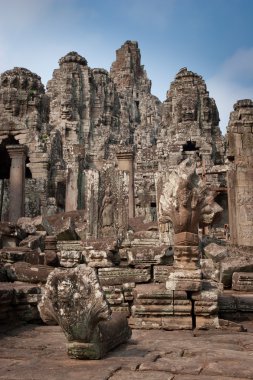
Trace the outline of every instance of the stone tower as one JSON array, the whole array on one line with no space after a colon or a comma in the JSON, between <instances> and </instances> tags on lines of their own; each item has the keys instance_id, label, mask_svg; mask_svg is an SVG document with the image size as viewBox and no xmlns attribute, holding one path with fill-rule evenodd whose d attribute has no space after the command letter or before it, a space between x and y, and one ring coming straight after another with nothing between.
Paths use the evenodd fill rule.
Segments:
<instances>
[{"instance_id":1,"label":"stone tower","mask_svg":"<svg viewBox=\"0 0 253 380\"><path fill-rule=\"evenodd\" d=\"M1 195L0 216L1 220L9 220L16 221L19 216L23 216L25 213L34 216L42 212L47 203L48 159L47 147L48 131L48 117L49 103L39 76L24 68L16 68L5 72L1 75L0 92L0 159L1 163L0 176L1 187L0 191ZM15 209L18 202L19 212L9 210L9 205ZM24 192L27 196L25 205ZM11 185L9 182L9 177L11 180ZM8 201L10 196L11 202Z\"/></svg>"}]
</instances>

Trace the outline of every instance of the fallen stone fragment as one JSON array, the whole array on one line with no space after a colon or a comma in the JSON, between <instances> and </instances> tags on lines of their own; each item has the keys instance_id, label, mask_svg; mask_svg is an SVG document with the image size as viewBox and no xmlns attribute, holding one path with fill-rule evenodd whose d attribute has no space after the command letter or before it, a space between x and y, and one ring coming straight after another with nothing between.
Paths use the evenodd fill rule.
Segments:
<instances>
[{"instance_id":1,"label":"fallen stone fragment","mask_svg":"<svg viewBox=\"0 0 253 380\"><path fill-rule=\"evenodd\" d=\"M42 265L33 265L26 262L17 262L10 266L7 270L8 277L10 281L18 281L32 283L46 283L49 274L52 272L53 268L48 266Z\"/></svg>"},{"instance_id":2,"label":"fallen stone fragment","mask_svg":"<svg viewBox=\"0 0 253 380\"><path fill-rule=\"evenodd\" d=\"M71 358L82 359L99 359L105 355L111 349L126 341L131 335L131 331L128 326L126 316L119 313L115 313L111 314L111 311L98 280L95 270L82 264L75 268L63 270L61 269L56 269L49 275L46 287L45 293L39 306L40 313L42 318L46 323L53 319L61 326L68 340L67 348L68 354Z\"/></svg>"},{"instance_id":3,"label":"fallen stone fragment","mask_svg":"<svg viewBox=\"0 0 253 380\"><path fill-rule=\"evenodd\" d=\"M232 278L232 289L234 290L241 291L252 292L253 290L253 272L234 272Z\"/></svg>"}]
</instances>

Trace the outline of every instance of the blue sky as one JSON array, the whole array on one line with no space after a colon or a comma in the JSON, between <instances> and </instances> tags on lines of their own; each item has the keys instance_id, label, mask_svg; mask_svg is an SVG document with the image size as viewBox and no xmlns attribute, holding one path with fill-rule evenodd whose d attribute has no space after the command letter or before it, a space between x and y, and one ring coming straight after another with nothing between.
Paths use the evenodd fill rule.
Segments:
<instances>
[{"instance_id":1,"label":"blue sky","mask_svg":"<svg viewBox=\"0 0 253 380\"><path fill-rule=\"evenodd\" d=\"M224 134L234 103L240 98L253 98L253 0L87 0L0 0L0 72L18 66L25 67L40 75L44 84L52 77L53 70L58 67L58 59L73 49L86 58L90 67L102 67L108 70L115 59L115 51L127 40L138 41L142 57L142 62L152 83L152 93L163 101L170 84L181 67L185 67L203 76L210 94L216 101L220 115L220 126Z\"/></svg>"}]
</instances>

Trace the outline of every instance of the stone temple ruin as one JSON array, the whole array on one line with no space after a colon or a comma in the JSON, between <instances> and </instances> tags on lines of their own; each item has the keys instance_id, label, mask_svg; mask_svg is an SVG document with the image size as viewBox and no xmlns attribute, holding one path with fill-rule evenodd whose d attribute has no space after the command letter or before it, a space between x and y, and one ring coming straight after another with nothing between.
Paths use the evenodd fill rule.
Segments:
<instances>
[{"instance_id":1,"label":"stone temple ruin","mask_svg":"<svg viewBox=\"0 0 253 380\"><path fill-rule=\"evenodd\" d=\"M39 76L24 68L16 67L1 74L0 95L0 322L43 320L47 323L57 323L62 327L69 342L68 351L71 357L102 357L109 349L128 339L131 333L129 327L136 329L193 329L218 328L224 320L253 320L253 100L238 100L231 113L225 139L219 128L219 115L214 99L210 98L203 78L185 68L180 69L170 86L164 103L151 94L151 83L141 62L141 57L137 42L127 41L116 52L116 59L109 72L100 68L90 68L85 58L74 51L59 59L59 64L45 90Z\"/></svg>"}]
</instances>

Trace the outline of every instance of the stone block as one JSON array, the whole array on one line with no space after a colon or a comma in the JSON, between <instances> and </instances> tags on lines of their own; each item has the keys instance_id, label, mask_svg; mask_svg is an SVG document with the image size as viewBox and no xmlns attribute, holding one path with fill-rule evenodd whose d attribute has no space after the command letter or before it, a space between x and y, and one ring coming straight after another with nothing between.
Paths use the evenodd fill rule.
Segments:
<instances>
[{"instance_id":1,"label":"stone block","mask_svg":"<svg viewBox=\"0 0 253 380\"><path fill-rule=\"evenodd\" d=\"M220 270L220 280L224 285L224 287L229 288L232 286L232 277L234 272L253 272L253 260L248 258L245 258L245 260L243 256L242 257L234 258L229 259L231 260L224 261L221 263Z\"/></svg>"},{"instance_id":2,"label":"stone block","mask_svg":"<svg viewBox=\"0 0 253 380\"><path fill-rule=\"evenodd\" d=\"M218 298L218 304L220 313L235 313L237 309L237 307L236 298L230 293L222 293L224 294L220 294Z\"/></svg>"},{"instance_id":3,"label":"stone block","mask_svg":"<svg viewBox=\"0 0 253 380\"><path fill-rule=\"evenodd\" d=\"M178 271L171 273L168 280L166 282L166 289L176 291L192 291L196 292L200 290L202 285L201 282L202 275L200 270L178 270Z\"/></svg>"},{"instance_id":4,"label":"stone block","mask_svg":"<svg viewBox=\"0 0 253 380\"><path fill-rule=\"evenodd\" d=\"M32 223L32 218L26 217L20 217L17 222L17 226L26 234L34 234L36 232L36 228L33 222Z\"/></svg>"},{"instance_id":5,"label":"stone block","mask_svg":"<svg viewBox=\"0 0 253 380\"><path fill-rule=\"evenodd\" d=\"M199 242L199 238L197 234L192 233L188 232L183 232L175 234L174 239L174 245L183 246L198 246Z\"/></svg>"},{"instance_id":6,"label":"stone block","mask_svg":"<svg viewBox=\"0 0 253 380\"><path fill-rule=\"evenodd\" d=\"M163 283L164 283L168 280L170 273L174 272L174 268L172 266L162 265L154 265L153 268L153 276L154 282Z\"/></svg>"},{"instance_id":7,"label":"stone block","mask_svg":"<svg viewBox=\"0 0 253 380\"><path fill-rule=\"evenodd\" d=\"M224 246L219 245L215 243L210 243L204 248L204 252L205 256L209 259L211 259L215 262L219 262L223 260L227 255L227 248Z\"/></svg>"},{"instance_id":8,"label":"stone block","mask_svg":"<svg viewBox=\"0 0 253 380\"><path fill-rule=\"evenodd\" d=\"M218 282L220 277L220 272L218 268L216 268L212 259L201 259L200 261L200 265L203 276L204 279L208 279L213 280Z\"/></svg>"},{"instance_id":9,"label":"stone block","mask_svg":"<svg viewBox=\"0 0 253 380\"><path fill-rule=\"evenodd\" d=\"M48 266L42 265L34 265L24 262L16 262L8 268L7 272L8 274L9 280L14 281L18 281L32 283L46 283L48 275L50 274L53 269L53 268Z\"/></svg>"},{"instance_id":10,"label":"stone block","mask_svg":"<svg viewBox=\"0 0 253 380\"><path fill-rule=\"evenodd\" d=\"M27 247L33 249L38 249L38 248L42 250L43 252L44 248L44 237L41 235L30 235L24 239L20 242L19 247L23 247L21 246Z\"/></svg>"},{"instance_id":11,"label":"stone block","mask_svg":"<svg viewBox=\"0 0 253 380\"><path fill-rule=\"evenodd\" d=\"M253 272L234 272L232 276L232 289L235 290L240 291L253 292Z\"/></svg>"},{"instance_id":12,"label":"stone block","mask_svg":"<svg viewBox=\"0 0 253 380\"><path fill-rule=\"evenodd\" d=\"M165 253L161 252L161 248L159 247L149 247L151 246L144 247L139 246L135 247L132 247L127 250L127 260L129 265L133 266L137 266L148 267L155 264L162 264L162 260Z\"/></svg>"},{"instance_id":13,"label":"stone block","mask_svg":"<svg viewBox=\"0 0 253 380\"><path fill-rule=\"evenodd\" d=\"M196 329L204 330L208 330L213 328L216 329L220 327L219 325L219 321L218 316L204 316L200 315L202 316L196 316Z\"/></svg>"},{"instance_id":14,"label":"stone block","mask_svg":"<svg viewBox=\"0 0 253 380\"><path fill-rule=\"evenodd\" d=\"M53 236L54 235L55 235L58 241L77 240L77 235L75 231L75 225L73 220L70 216L65 218L59 218L57 222L52 225Z\"/></svg>"},{"instance_id":15,"label":"stone block","mask_svg":"<svg viewBox=\"0 0 253 380\"><path fill-rule=\"evenodd\" d=\"M11 264L20 261L24 261L33 264L39 264L40 262L40 255L38 251L37 250L33 250L29 248L25 247L16 247L14 248L5 248L1 250L0 251L0 260L5 263L9 263Z\"/></svg>"},{"instance_id":16,"label":"stone block","mask_svg":"<svg viewBox=\"0 0 253 380\"><path fill-rule=\"evenodd\" d=\"M148 282L151 278L151 272L150 268L143 268L145 269L137 268L124 268L118 267L116 268L99 268L98 270L98 274L100 282L102 286L107 285L117 285L129 282L140 283L144 282Z\"/></svg>"},{"instance_id":17,"label":"stone block","mask_svg":"<svg viewBox=\"0 0 253 380\"><path fill-rule=\"evenodd\" d=\"M44 253L44 264L49 266L56 267L59 265L59 258L56 251L50 250L46 250Z\"/></svg>"},{"instance_id":18,"label":"stone block","mask_svg":"<svg viewBox=\"0 0 253 380\"><path fill-rule=\"evenodd\" d=\"M200 255L198 246L188 246L184 245L184 246L175 245L174 248L174 260L173 267L177 270L187 269L192 270L198 269L199 265L199 259Z\"/></svg>"}]
</instances>

